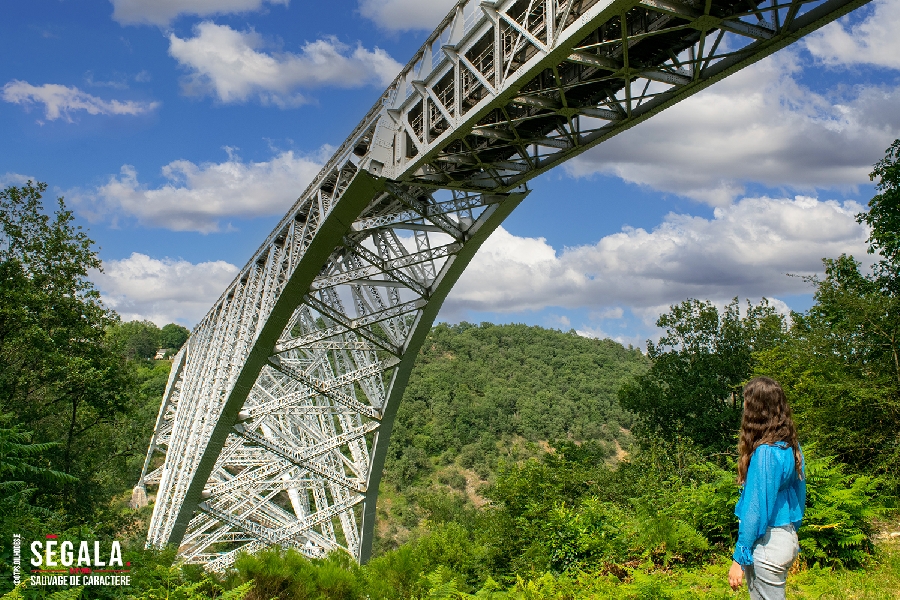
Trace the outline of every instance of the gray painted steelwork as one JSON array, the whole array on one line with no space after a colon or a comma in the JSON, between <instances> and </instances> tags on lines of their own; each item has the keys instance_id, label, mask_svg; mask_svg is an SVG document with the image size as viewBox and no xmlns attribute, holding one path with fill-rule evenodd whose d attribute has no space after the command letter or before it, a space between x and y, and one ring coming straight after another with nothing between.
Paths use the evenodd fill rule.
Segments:
<instances>
[{"instance_id":1,"label":"gray painted steelwork","mask_svg":"<svg viewBox=\"0 0 900 600\"><path fill-rule=\"evenodd\" d=\"M527 194L525 182L866 3L861 0L461 0L338 150L198 326L176 358L137 490L158 485L148 545L176 544L185 560L219 571L233 563L236 553L274 545L293 547L312 557L340 548L364 562L370 555L378 489L393 421L417 353L446 296L480 246Z\"/></svg>"}]
</instances>

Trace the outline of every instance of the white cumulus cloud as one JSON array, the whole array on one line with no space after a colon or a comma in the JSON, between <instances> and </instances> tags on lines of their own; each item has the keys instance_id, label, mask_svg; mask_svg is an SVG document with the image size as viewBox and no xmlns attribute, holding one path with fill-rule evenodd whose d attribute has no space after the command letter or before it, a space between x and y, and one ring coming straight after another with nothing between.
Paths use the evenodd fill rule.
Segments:
<instances>
[{"instance_id":1,"label":"white cumulus cloud","mask_svg":"<svg viewBox=\"0 0 900 600\"><path fill-rule=\"evenodd\" d=\"M26 106L41 104L44 108L44 117L48 122L61 118L73 123L72 112L84 111L91 115L141 115L151 112L159 106L159 102L144 102L111 100L107 101L87 93L77 88L58 84L47 84L36 86L24 81L12 80L2 87L2 96L5 101Z\"/></svg>"},{"instance_id":2,"label":"white cumulus cloud","mask_svg":"<svg viewBox=\"0 0 900 600\"><path fill-rule=\"evenodd\" d=\"M749 298L770 297L809 292L811 287L801 279L787 274L810 275L822 272L821 258L849 253L866 262L871 259L865 254L867 230L856 222L855 215L864 208L855 202L838 203L800 196L793 198L745 198L732 205L716 209L712 219L671 213L653 231L629 228L603 238L595 244L556 250L542 238L519 238L500 228L488 239L449 296L442 314L451 319L464 315L465 311L504 312L534 311L552 307L591 309L596 319L614 319L622 316L624 306L633 314L653 319L664 307L691 297L721 301L736 297Z\"/></svg>"},{"instance_id":3,"label":"white cumulus cloud","mask_svg":"<svg viewBox=\"0 0 900 600\"><path fill-rule=\"evenodd\" d=\"M743 193L746 182L756 182L771 187L788 187L808 193L817 188L850 188L868 182L868 173L892 140L900 135L900 87L862 87L846 90L844 98L836 102L797 83L792 77L801 70L796 53L782 52L743 70L570 161L564 168L575 177L603 173L664 192L679 194L716 206L724 206Z\"/></svg>"},{"instance_id":4,"label":"white cumulus cloud","mask_svg":"<svg viewBox=\"0 0 900 600\"><path fill-rule=\"evenodd\" d=\"M182 231L214 232L222 229L222 220L232 217L247 218L285 213L321 168L321 163L315 158L294 155L291 151L282 152L267 162L245 162L229 150L229 160L221 163L195 163L185 160L175 160L160 170L167 183L153 188L139 180L137 171L131 165L124 165L118 175L111 176L106 183L92 190L72 190L67 195L82 213L92 220L132 218L144 225Z\"/></svg>"},{"instance_id":5,"label":"white cumulus cloud","mask_svg":"<svg viewBox=\"0 0 900 600\"><path fill-rule=\"evenodd\" d=\"M875 0L869 15L859 23L851 24L849 16L830 24L807 37L804 42L807 49L817 58L829 66L845 66L866 64L896 69L900 69L900 4L894 0Z\"/></svg>"},{"instance_id":6,"label":"white cumulus cloud","mask_svg":"<svg viewBox=\"0 0 900 600\"><path fill-rule=\"evenodd\" d=\"M0 188L6 188L10 186L23 186L29 181L35 182L39 181L34 177L12 172L7 172L0 175Z\"/></svg>"},{"instance_id":7,"label":"white cumulus cloud","mask_svg":"<svg viewBox=\"0 0 900 600\"><path fill-rule=\"evenodd\" d=\"M611 307L596 311L595 311L590 314L590 318L594 320L614 320L621 319L624 315L624 311L622 307Z\"/></svg>"},{"instance_id":8,"label":"white cumulus cloud","mask_svg":"<svg viewBox=\"0 0 900 600\"><path fill-rule=\"evenodd\" d=\"M289 0L111 0L114 9L113 19L122 24L149 24L164 26L180 15L188 14L202 16L248 12L261 10L266 2L272 5L288 5Z\"/></svg>"},{"instance_id":9,"label":"white cumulus cloud","mask_svg":"<svg viewBox=\"0 0 900 600\"><path fill-rule=\"evenodd\" d=\"M147 319L161 326L171 322L177 322L192 326L197 323L236 276L239 270L236 266L223 261L212 261L195 264L181 259L156 259L140 253L133 253L129 258L104 261L104 272L93 272L92 278L107 306L117 311L124 321Z\"/></svg>"},{"instance_id":10,"label":"white cumulus cloud","mask_svg":"<svg viewBox=\"0 0 900 600\"><path fill-rule=\"evenodd\" d=\"M501 228L485 243L446 301L440 318L457 321L471 311L496 313L534 311L553 307L590 310L590 320L610 324L630 313L651 327L658 314L666 311L668 306L690 297L712 300L721 304L734 297L757 298L810 292L810 287L801 279L786 274L807 275L821 273L821 258L849 253L866 262L872 261L865 253L867 230L853 218L863 207L853 202L838 203L801 196L790 198L745 198L729 207L716 209L713 219L671 213L652 231L628 228L592 244L557 251L540 238L520 238ZM156 259L136 252L126 259L105 261L104 272L92 276L106 303L126 320L149 319L159 324L179 322L191 325L198 322L239 271L237 267L221 260L195 264L179 259ZM582 335L619 338L626 343L640 344L644 338L616 335L606 326L583 324L577 328ZM552 325L570 327L570 319L562 314ZM777 309L787 310L782 301L774 300Z\"/></svg>"},{"instance_id":11,"label":"white cumulus cloud","mask_svg":"<svg viewBox=\"0 0 900 600\"><path fill-rule=\"evenodd\" d=\"M433 30L458 2L453 0L359 0L359 10L361 15L373 21L384 29L398 31L418 29Z\"/></svg>"},{"instance_id":12,"label":"white cumulus cloud","mask_svg":"<svg viewBox=\"0 0 900 600\"><path fill-rule=\"evenodd\" d=\"M266 52L264 39L254 31L241 32L224 25L204 21L195 27L195 37L182 39L171 33L169 53L181 66L189 71L183 83L184 92L191 95L213 95L223 103L244 102L252 98L283 107L301 104L306 101L300 90L328 86L351 88L369 84L386 85L399 73L401 65L380 48L369 50L359 45L351 47L332 37L306 43L299 53L285 52Z\"/></svg>"}]
</instances>

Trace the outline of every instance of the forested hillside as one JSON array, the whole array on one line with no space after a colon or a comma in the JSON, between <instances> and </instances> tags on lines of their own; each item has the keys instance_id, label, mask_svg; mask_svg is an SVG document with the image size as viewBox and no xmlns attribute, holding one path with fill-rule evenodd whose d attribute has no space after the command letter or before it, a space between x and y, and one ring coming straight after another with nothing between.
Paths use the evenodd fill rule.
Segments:
<instances>
[{"instance_id":1,"label":"forested hillside","mask_svg":"<svg viewBox=\"0 0 900 600\"><path fill-rule=\"evenodd\" d=\"M616 392L632 376L645 372L650 364L642 353L609 340L587 339L576 334L530 326L462 323L458 325L441 324L433 328L421 350L398 413L385 470L377 547L382 549L395 546L422 515L420 498L432 494L449 494L469 503L482 503L479 489L492 479L500 465L538 456L555 440L590 441L598 458L607 459L620 455L630 442L631 415L620 407Z\"/></svg>"}]
</instances>

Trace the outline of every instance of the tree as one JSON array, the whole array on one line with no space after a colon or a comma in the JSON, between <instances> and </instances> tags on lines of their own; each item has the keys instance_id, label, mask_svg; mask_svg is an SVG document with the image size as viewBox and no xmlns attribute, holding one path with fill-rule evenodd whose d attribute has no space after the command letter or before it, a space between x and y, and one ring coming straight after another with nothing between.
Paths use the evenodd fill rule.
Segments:
<instances>
[{"instance_id":1,"label":"tree","mask_svg":"<svg viewBox=\"0 0 900 600\"><path fill-rule=\"evenodd\" d=\"M808 279L815 287L815 304L807 313L794 315L789 342L760 354L756 372L770 375L783 382L796 415L800 434L807 439L815 439L821 454L834 455L857 471L886 474L900 487L900 141L896 139L870 175L879 193L870 200L868 212L857 215L857 220L870 226L869 253L881 256L872 273L866 273L852 255L824 260L825 277Z\"/></svg>"},{"instance_id":2,"label":"tree","mask_svg":"<svg viewBox=\"0 0 900 600\"><path fill-rule=\"evenodd\" d=\"M745 316L740 315L739 304L736 298L720 312L712 302L690 299L669 308L670 312L660 316L656 326L665 328L666 334L655 344L649 340L647 353L652 362L650 370L622 386L618 394L621 405L638 416L636 435L646 441L659 437L671 442L684 437L712 451L727 451L734 446L742 409L742 385L750 376L754 362L753 353L776 344L784 335L784 319L763 299L757 306L748 303Z\"/></svg>"},{"instance_id":3,"label":"tree","mask_svg":"<svg viewBox=\"0 0 900 600\"><path fill-rule=\"evenodd\" d=\"M0 518L34 512L34 508L26 503L36 490L33 486L34 481L51 481L57 483L73 483L77 480L69 475L30 463L42 460L42 456L57 445L53 443L36 444L31 442L32 433L25 431L19 426L7 427L9 415L0 416Z\"/></svg>"},{"instance_id":4,"label":"tree","mask_svg":"<svg viewBox=\"0 0 900 600\"><path fill-rule=\"evenodd\" d=\"M900 266L900 139L896 139L886 151L885 157L876 163L869 179L873 181L877 179L876 188L879 192L869 203L869 211L857 215L858 222L867 224L871 229L868 252L872 254L879 253L883 258L880 267L882 276L897 279ZM893 291L896 295L898 291L895 287Z\"/></svg>"},{"instance_id":5,"label":"tree","mask_svg":"<svg viewBox=\"0 0 900 600\"><path fill-rule=\"evenodd\" d=\"M147 320L141 321L136 320L123 323L118 323L109 328L107 335L110 343L121 355L130 360L142 359L147 360L152 359L161 346L161 330L152 322Z\"/></svg>"},{"instance_id":6,"label":"tree","mask_svg":"<svg viewBox=\"0 0 900 600\"><path fill-rule=\"evenodd\" d=\"M130 380L122 358L105 345L105 330L115 322L116 315L104 306L88 277L88 271L102 267L86 233L73 224L74 218L60 197L52 216L45 213L41 199L47 184L29 182L21 187L9 187L0 192L0 315L0 414L11 414L13 422L35 432L36 444L53 442L59 445L44 456L47 468L78 477L79 483L44 482L34 500L48 507L66 507L71 514L86 517L105 494L109 465L119 456L120 448L115 447L115 420L126 411Z\"/></svg>"},{"instance_id":7,"label":"tree","mask_svg":"<svg viewBox=\"0 0 900 600\"><path fill-rule=\"evenodd\" d=\"M149 320L136 320L123 323L117 323L108 328L107 333L108 342L116 351L129 360L148 360L153 358L159 349L176 350L180 349L190 335L190 331L179 325L172 323L166 325L161 329Z\"/></svg>"},{"instance_id":8,"label":"tree","mask_svg":"<svg viewBox=\"0 0 900 600\"><path fill-rule=\"evenodd\" d=\"M821 455L831 455L852 466L854 471L889 473L900 480L900 401L897 394L900 377L896 361L897 340L900 336L900 314L897 299L883 293L875 277L861 272L859 263L849 256L842 256L837 259L825 259L825 278L811 280L816 286L815 303L807 313L794 315L789 338L782 344L764 351L757 356L756 374L772 376L783 384L792 407L802 443L814 439Z\"/></svg>"},{"instance_id":9,"label":"tree","mask_svg":"<svg viewBox=\"0 0 900 600\"><path fill-rule=\"evenodd\" d=\"M174 323L170 323L162 327L159 340L160 346L165 349L180 350L190 335L190 331L184 327Z\"/></svg>"}]
</instances>

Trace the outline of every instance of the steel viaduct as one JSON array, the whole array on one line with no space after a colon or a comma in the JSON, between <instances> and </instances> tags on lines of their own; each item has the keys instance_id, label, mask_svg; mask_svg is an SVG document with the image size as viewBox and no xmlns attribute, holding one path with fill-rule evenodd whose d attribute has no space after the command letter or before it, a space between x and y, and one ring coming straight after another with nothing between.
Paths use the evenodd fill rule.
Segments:
<instances>
[{"instance_id":1,"label":"steel viaduct","mask_svg":"<svg viewBox=\"0 0 900 600\"><path fill-rule=\"evenodd\" d=\"M447 294L485 240L528 193L525 182L867 3L861 0L460 0L324 167L205 316L174 361L136 495L158 485L147 544L177 545L184 560L221 571L233 563L237 553L274 545L293 547L313 558L339 548L366 562L371 551L378 490L394 418L417 354Z\"/></svg>"}]
</instances>

